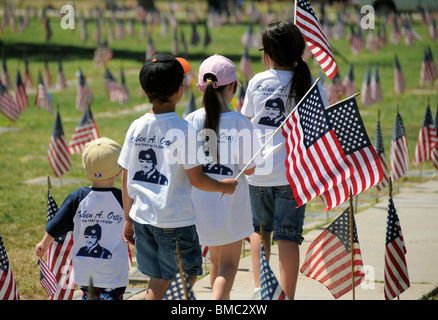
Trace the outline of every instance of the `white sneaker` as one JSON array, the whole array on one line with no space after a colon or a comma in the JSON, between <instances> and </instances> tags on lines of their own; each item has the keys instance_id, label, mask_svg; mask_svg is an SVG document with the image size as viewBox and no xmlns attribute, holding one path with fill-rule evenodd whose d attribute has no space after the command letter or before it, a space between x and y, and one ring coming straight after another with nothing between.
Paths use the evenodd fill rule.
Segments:
<instances>
[{"instance_id":1,"label":"white sneaker","mask_svg":"<svg viewBox=\"0 0 438 320\"><path fill-rule=\"evenodd\" d=\"M261 300L261 288L254 288L254 290L251 300Z\"/></svg>"}]
</instances>

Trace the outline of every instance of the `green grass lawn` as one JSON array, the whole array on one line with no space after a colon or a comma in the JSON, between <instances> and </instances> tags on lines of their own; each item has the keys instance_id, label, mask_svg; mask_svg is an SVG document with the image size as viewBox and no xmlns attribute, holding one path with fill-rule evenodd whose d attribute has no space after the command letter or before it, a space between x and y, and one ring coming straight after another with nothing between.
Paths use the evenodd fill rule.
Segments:
<instances>
[{"instance_id":1,"label":"green grass lawn","mask_svg":"<svg viewBox=\"0 0 438 320\"><path fill-rule=\"evenodd\" d=\"M59 108L66 138L69 141L82 115L75 107L77 80L75 74L78 69L82 70L94 95L92 110L101 135L109 137L122 144L130 123L144 113L145 109L135 107L148 103L140 94L138 72L142 64L146 47L146 40L139 38L140 26L136 25L136 37L126 36L125 40L117 40L111 44L115 54L107 66L119 81L120 68L123 68L132 99L123 106L110 102L104 88L104 68L96 68L93 63L93 51L96 45L93 41L94 21L88 23L88 43L81 42L78 21L76 30L64 30L59 27L59 19L52 16L51 21L53 36L49 43L45 45L45 34L39 18L32 18L30 26L22 34L12 33L8 27L4 27L1 37L1 53L6 56L9 74L14 85L17 68L23 77L25 54L29 60L31 73L35 85L38 72L43 72L45 57L48 61L52 77L52 86L50 90L55 109ZM0 127L4 130L0 134L0 170L1 174L0 191L0 229L17 285L22 299L47 299L44 290L38 282L38 268L33 246L43 237L46 220L47 194L47 183L29 184L28 180L50 176L53 183L52 194L59 206L67 194L88 182L83 173L79 153L71 156L72 169L61 178L61 185L54 177L47 156L55 115L34 106L35 89L29 93L30 108L24 111L17 122L13 123L4 116L0 116ZM358 56L351 55L346 39L331 40L331 45L348 59L349 63L337 58L341 78L346 75L350 63L354 64L356 87L359 92L367 65L378 63L384 99L381 103L364 108L360 106L361 113L371 140L373 142L378 110L381 114L382 131L388 164L390 145L396 110L398 105L407 132L411 161L413 156L418 134L429 97L433 115L437 107L438 99L436 87L427 85L423 88L419 88L420 67L426 45L431 46L433 54L438 58L438 44L430 40L427 27L416 20L413 27L425 39L411 47L406 46L402 40L399 45L389 44L376 54L365 50ZM201 58L216 53L231 57L237 66L244 51L240 39L248 26L240 24L210 29L212 43L205 49L201 43L196 47L189 46L188 58L196 77ZM401 97L395 94L393 88L394 54L398 55L407 83L407 90ZM172 32L162 36L158 25L153 32L153 39L159 52L170 52ZM60 91L55 89L58 57L62 59L64 73L69 83L69 88ZM259 51L253 48L250 52L254 71L259 72L264 70ZM323 210L320 199L316 199L309 204L309 211ZM189 97L185 96L177 106L177 113L182 116ZM191 25L183 24L180 28L189 43L191 32ZM317 78L321 68L310 61L311 73ZM194 86L190 89L195 95L197 107L200 107L201 96ZM33 50L24 50L26 42L33 45ZM199 25L198 29L202 40L205 29ZM426 163L422 169L433 169L432 164ZM400 183L416 181L404 177ZM106 21L103 33L107 34L108 22ZM290 6L290 2L276 5ZM243 76L239 75L241 82L245 82ZM375 194L374 189L365 192ZM121 187L118 180L115 187ZM367 205L373 205L371 199Z\"/></svg>"}]
</instances>

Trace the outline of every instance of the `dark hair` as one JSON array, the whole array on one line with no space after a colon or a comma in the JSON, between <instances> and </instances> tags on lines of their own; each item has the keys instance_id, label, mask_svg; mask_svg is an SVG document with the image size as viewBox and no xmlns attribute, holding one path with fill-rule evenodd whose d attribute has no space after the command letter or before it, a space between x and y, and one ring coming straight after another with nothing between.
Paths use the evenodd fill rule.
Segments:
<instances>
[{"instance_id":1,"label":"dark hair","mask_svg":"<svg viewBox=\"0 0 438 320\"><path fill-rule=\"evenodd\" d=\"M311 75L310 70L306 63L301 59L306 46L306 44L301 32L291 21L278 21L268 24L261 34L262 38L262 43L265 54L279 66L284 67L292 67L294 74L291 80L290 89L287 101L288 101L294 96L296 104L304 96L311 86Z\"/></svg>"},{"instance_id":2,"label":"dark hair","mask_svg":"<svg viewBox=\"0 0 438 320\"><path fill-rule=\"evenodd\" d=\"M222 108L222 106L216 94L216 93L220 93L224 90L227 85L221 86L215 88L213 84L217 82L217 79L215 75L208 73L206 73L203 80L207 83L204 91L202 103L205 113L204 129L212 129L216 134L216 138L218 135L218 129ZM210 155L213 155L214 160L219 163L218 149L217 138L215 141L211 141L211 139L208 139L207 144L210 151ZM217 151L215 155L213 149Z\"/></svg>"}]
</instances>

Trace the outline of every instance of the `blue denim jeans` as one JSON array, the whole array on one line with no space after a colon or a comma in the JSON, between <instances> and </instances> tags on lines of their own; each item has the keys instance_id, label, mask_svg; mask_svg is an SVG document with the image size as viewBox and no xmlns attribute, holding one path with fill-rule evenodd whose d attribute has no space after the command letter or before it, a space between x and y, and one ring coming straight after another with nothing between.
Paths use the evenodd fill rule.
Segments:
<instances>
[{"instance_id":1,"label":"blue denim jeans","mask_svg":"<svg viewBox=\"0 0 438 320\"><path fill-rule=\"evenodd\" d=\"M250 198L253 220L253 225L256 232L260 232L260 223L262 223L264 231L269 232L273 232L273 240L286 240L295 242L301 244L304 238L302 236L305 211L305 205L298 207L293 195L290 185L278 186L255 186L249 185Z\"/></svg>"},{"instance_id":2,"label":"blue denim jeans","mask_svg":"<svg viewBox=\"0 0 438 320\"><path fill-rule=\"evenodd\" d=\"M178 241L179 245L183 269L188 276L197 276L202 275L202 256L195 225L177 228L159 228L146 224L140 224L134 221L134 234L136 250L137 267L140 272L152 278L170 281L175 274L179 269L179 265L177 257L176 242Z\"/></svg>"}]
</instances>

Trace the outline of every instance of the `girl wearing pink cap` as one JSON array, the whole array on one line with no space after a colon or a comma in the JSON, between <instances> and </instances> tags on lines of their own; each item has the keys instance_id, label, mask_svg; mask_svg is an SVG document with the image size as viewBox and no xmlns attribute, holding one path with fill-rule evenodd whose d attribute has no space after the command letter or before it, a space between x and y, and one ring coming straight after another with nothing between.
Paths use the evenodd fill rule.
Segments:
<instances>
[{"instance_id":1,"label":"girl wearing pink cap","mask_svg":"<svg viewBox=\"0 0 438 320\"><path fill-rule=\"evenodd\" d=\"M285 139L282 134L276 134L273 138L271 144L265 147L262 153L266 163L272 163L270 171L263 171L258 167L253 175L248 177L251 205L255 232L251 237L251 250L253 261L255 292L259 292L260 284L260 224L263 225L265 239L270 239L271 233L278 244L279 256L280 285L289 299L294 298L299 266L299 246L303 239L302 235L305 209L305 205L298 207L287 179L285 163L286 155ZM306 44L300 30L292 23L288 21L280 21L269 24L262 32L261 36L265 63L268 70L255 75L249 82L241 112L249 118L257 132L263 135L279 127L282 122L282 116L287 116L296 104L308 91L313 81L309 68L302 58ZM270 241L266 240L264 247L268 261L270 253ZM323 99L328 104L327 98L323 90L319 87Z\"/></svg>"},{"instance_id":2,"label":"girl wearing pink cap","mask_svg":"<svg viewBox=\"0 0 438 320\"><path fill-rule=\"evenodd\" d=\"M252 139L253 129L252 125L246 117L232 110L228 107L234 96L238 82L236 73L237 69L232 61L222 55L214 55L201 62L197 86L203 93L202 108L187 115L186 120L195 127L203 144L203 152L205 156L203 171L212 178L235 178L259 149L257 138ZM212 290L212 299L229 299L240 259L242 240L250 236L253 232L250 207L248 185L244 176L238 179L238 186L233 195L225 195L220 199L220 193L206 192L192 187L192 199L195 207L196 217L196 226L201 244L209 247L211 260L210 269L210 275ZM249 176L255 169L255 164L250 164L244 173ZM253 139L256 145L252 148Z\"/></svg>"}]
</instances>

